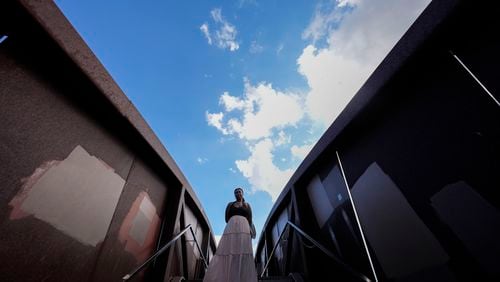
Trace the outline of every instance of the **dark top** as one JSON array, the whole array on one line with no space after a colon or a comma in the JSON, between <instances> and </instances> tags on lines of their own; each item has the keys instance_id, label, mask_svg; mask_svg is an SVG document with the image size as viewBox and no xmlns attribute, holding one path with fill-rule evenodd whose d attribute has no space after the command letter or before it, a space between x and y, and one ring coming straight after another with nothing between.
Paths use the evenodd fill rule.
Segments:
<instances>
[{"instance_id":1,"label":"dark top","mask_svg":"<svg viewBox=\"0 0 500 282\"><path fill-rule=\"evenodd\" d=\"M237 215L244 216L248 221L251 226L252 222L252 213L250 205L248 203L244 202L241 207L237 207L234 205L238 202L237 201L231 202L227 205L225 214L225 218L226 224L232 216Z\"/></svg>"}]
</instances>

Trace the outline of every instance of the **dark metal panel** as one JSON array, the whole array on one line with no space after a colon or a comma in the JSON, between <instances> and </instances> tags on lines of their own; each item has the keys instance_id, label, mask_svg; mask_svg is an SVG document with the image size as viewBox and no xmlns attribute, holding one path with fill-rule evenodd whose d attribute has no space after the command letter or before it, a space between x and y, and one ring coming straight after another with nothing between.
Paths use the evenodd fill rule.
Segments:
<instances>
[{"instance_id":1,"label":"dark metal panel","mask_svg":"<svg viewBox=\"0 0 500 282\"><path fill-rule=\"evenodd\" d=\"M494 79L497 67L499 42L494 35L498 26L498 8L491 3L479 6L470 1L433 1L372 75L341 115L327 131L288 183L272 210L262 232L270 232L290 190L296 194L297 210L301 228L332 249L350 266L368 276L369 269L363 259L363 252L371 254L379 280L400 281L451 281L498 280L498 255L500 246L497 239L500 233L500 199L496 190L499 185L500 150L499 108L487 94L477 78L497 97L498 79ZM334 265L320 258L321 254L313 249L305 248L304 256L308 267L307 278L314 280L315 275L331 275ZM340 186L349 189L337 181L339 173L334 176L336 151L339 151L356 211L350 202L339 203L347 196L337 191ZM476 79L459 64L450 51L462 56L463 62L475 71ZM315 196L323 187L331 205ZM367 241L366 251L359 231L362 226ZM335 278L343 277L335 270ZM316 178L314 186L308 186ZM358 214L361 226L357 226Z\"/></svg>"},{"instance_id":2,"label":"dark metal panel","mask_svg":"<svg viewBox=\"0 0 500 282\"><path fill-rule=\"evenodd\" d=\"M354 199L359 201L360 220L367 223L367 239L380 263L379 272L387 278L402 281L409 279L426 279L430 276L439 281L472 280L496 280L499 274L493 264L498 264L497 254L500 247L495 238L500 234L500 201L494 188L500 185L498 177L500 133L497 122L500 118L498 107L485 96L481 89L460 67L447 50L448 45L446 40L421 53L386 87L385 95L356 120L344 137L340 150L344 152L345 168L353 193ZM393 241L403 252L388 249L389 245L383 244L380 238L391 238L392 235L406 240ZM460 213L461 208L454 212L454 216L447 215L451 209L457 209L457 205L469 211L465 214ZM378 193L368 196L370 189L377 189ZM379 222L375 228L368 223ZM391 211L385 211L383 207L392 207ZM494 71L496 66L490 66L490 72ZM483 222L479 228L477 221ZM389 216L395 213L397 218ZM454 221L462 216L458 223Z\"/></svg>"},{"instance_id":3,"label":"dark metal panel","mask_svg":"<svg viewBox=\"0 0 500 282\"><path fill-rule=\"evenodd\" d=\"M334 140L355 117L363 110L366 105L370 104L373 97L377 96L388 80L397 73L412 56L428 39L448 18L455 9L458 4L467 1L453 0L442 0L438 1L432 1L384 59L356 94L339 116L326 131L294 173L275 203L279 204L290 188L303 176L330 145L332 140ZM276 204L273 209L277 208Z\"/></svg>"}]
</instances>

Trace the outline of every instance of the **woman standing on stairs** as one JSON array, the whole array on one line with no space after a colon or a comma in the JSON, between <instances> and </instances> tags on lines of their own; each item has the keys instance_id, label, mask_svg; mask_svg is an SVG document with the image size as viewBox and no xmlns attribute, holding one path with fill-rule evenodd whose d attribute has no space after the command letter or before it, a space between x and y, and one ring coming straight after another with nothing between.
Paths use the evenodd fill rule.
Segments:
<instances>
[{"instance_id":1,"label":"woman standing on stairs","mask_svg":"<svg viewBox=\"0 0 500 282\"><path fill-rule=\"evenodd\" d=\"M215 256L213 257L203 280L205 282L257 282L257 275L253 255L251 240L255 237L255 231L252 221L252 213L250 205L243 199L243 188L236 188L234 191L236 201L229 203L226 208L225 216L226 226L217 248Z\"/></svg>"}]
</instances>

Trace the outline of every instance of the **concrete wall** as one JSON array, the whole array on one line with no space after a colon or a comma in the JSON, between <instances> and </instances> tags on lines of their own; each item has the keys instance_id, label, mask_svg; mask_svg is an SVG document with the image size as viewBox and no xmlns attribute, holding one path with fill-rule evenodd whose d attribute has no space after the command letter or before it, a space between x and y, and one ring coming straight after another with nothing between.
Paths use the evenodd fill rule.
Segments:
<instances>
[{"instance_id":1,"label":"concrete wall","mask_svg":"<svg viewBox=\"0 0 500 282\"><path fill-rule=\"evenodd\" d=\"M0 281L107 281L118 280L142 262L173 235L185 194L196 200L190 201L190 208L197 211L197 221L202 222L205 227L200 237L209 237L210 226L189 184L171 158L144 121L112 80L100 81L102 73L111 78L51 1L11 1L0 3L0 10L5 11L0 21L0 36L8 36L0 45ZM165 256L146 272L149 278L162 280L169 257ZM117 101L126 101L126 111L118 105ZM200 255L192 256L179 258L196 260ZM181 275L193 274L190 268ZM81 70L90 67L93 73ZM80 54L91 54L82 59Z\"/></svg>"}]
</instances>

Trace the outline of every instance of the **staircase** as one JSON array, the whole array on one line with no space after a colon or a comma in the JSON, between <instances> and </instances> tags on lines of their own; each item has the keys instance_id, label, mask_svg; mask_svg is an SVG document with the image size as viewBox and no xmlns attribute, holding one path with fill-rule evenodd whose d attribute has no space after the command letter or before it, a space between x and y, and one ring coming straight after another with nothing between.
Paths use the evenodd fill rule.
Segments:
<instances>
[{"instance_id":1,"label":"staircase","mask_svg":"<svg viewBox=\"0 0 500 282\"><path fill-rule=\"evenodd\" d=\"M270 282L292 282L297 281L292 278L293 277L285 276L271 276L263 278L262 278L257 281Z\"/></svg>"},{"instance_id":2,"label":"staircase","mask_svg":"<svg viewBox=\"0 0 500 282\"><path fill-rule=\"evenodd\" d=\"M298 282L298 280L296 280L295 281L292 277L282 276L270 276L272 277L267 277L257 280L260 282ZM191 280L183 280L181 281L188 282L202 282L202 279L195 279ZM300 282L301 281L303 280L299 280Z\"/></svg>"},{"instance_id":3,"label":"staircase","mask_svg":"<svg viewBox=\"0 0 500 282\"><path fill-rule=\"evenodd\" d=\"M304 280L300 274L298 273L291 273L287 276L269 276L260 278L259 281L279 282L304 282Z\"/></svg>"},{"instance_id":4,"label":"staircase","mask_svg":"<svg viewBox=\"0 0 500 282\"><path fill-rule=\"evenodd\" d=\"M297 280L295 280L291 277L287 276L272 276L268 277L264 277L266 278L259 279L259 282L297 282ZM200 279L194 279L192 280L183 280L181 281L190 282L201 282L204 280ZM300 281L302 281L301 279Z\"/></svg>"},{"instance_id":5,"label":"staircase","mask_svg":"<svg viewBox=\"0 0 500 282\"><path fill-rule=\"evenodd\" d=\"M296 273L290 273L289 276L272 276L264 277L257 280L260 282L304 282L301 275L300 275ZM202 279L183 280L185 279L181 277L177 277L170 281L175 282L180 281L189 282L202 282ZM179 280L174 280L177 279Z\"/></svg>"},{"instance_id":6,"label":"staircase","mask_svg":"<svg viewBox=\"0 0 500 282\"><path fill-rule=\"evenodd\" d=\"M260 282L294 282L297 281L293 279L293 278L285 276L275 276L273 277L267 277L257 280ZM202 282L202 279L196 279L192 280L183 280L181 281L188 282Z\"/></svg>"}]
</instances>

